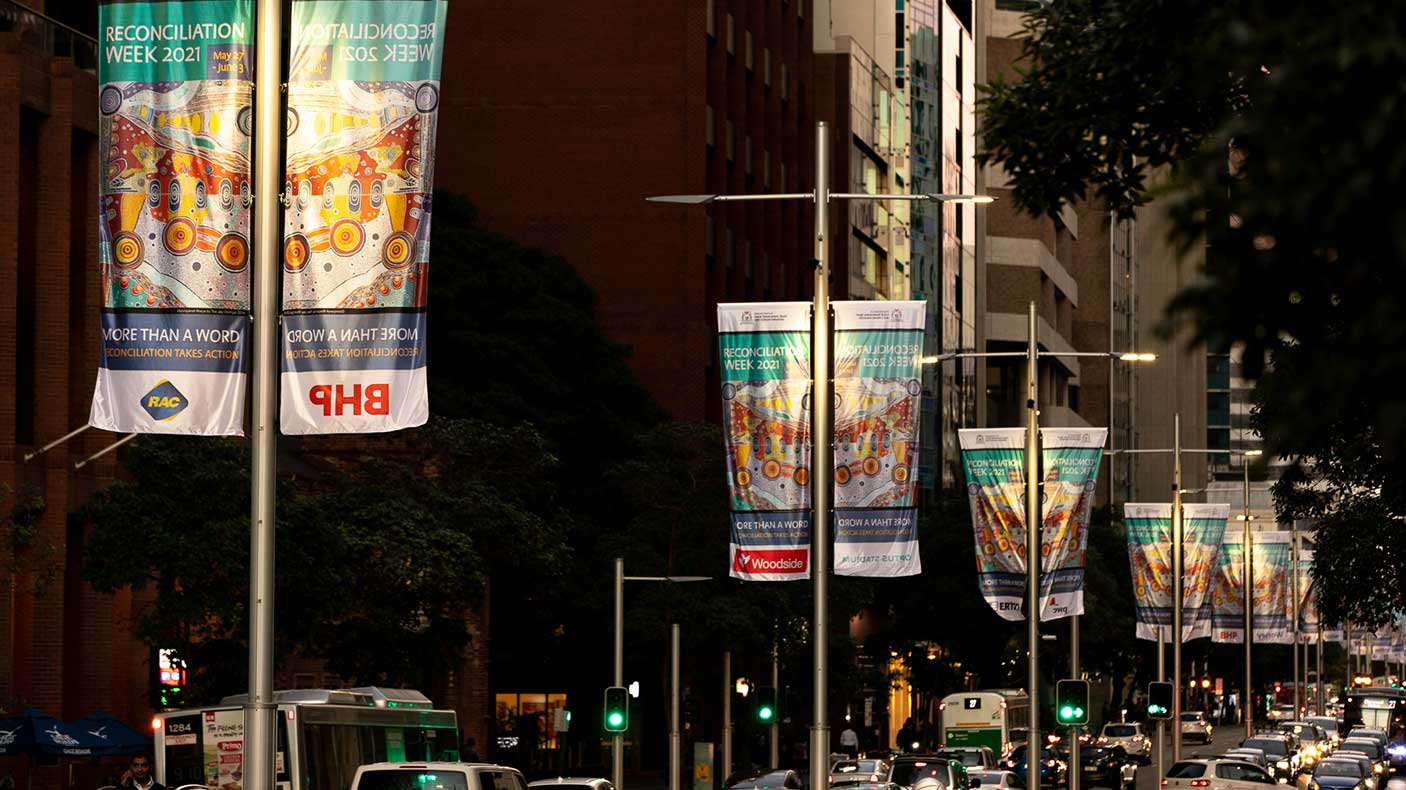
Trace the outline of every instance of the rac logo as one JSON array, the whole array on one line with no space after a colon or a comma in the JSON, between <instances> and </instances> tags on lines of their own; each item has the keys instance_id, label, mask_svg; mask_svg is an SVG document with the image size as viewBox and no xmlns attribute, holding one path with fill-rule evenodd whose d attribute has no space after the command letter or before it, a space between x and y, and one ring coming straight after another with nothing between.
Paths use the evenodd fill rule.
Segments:
<instances>
[{"instance_id":1,"label":"rac logo","mask_svg":"<svg viewBox=\"0 0 1406 790\"><path fill-rule=\"evenodd\" d=\"M323 417L338 416L380 416L389 414L389 384L383 383L362 385L357 383L349 385L335 385L325 384L312 386L308 393L309 403L315 407L320 407Z\"/></svg>"},{"instance_id":2,"label":"rac logo","mask_svg":"<svg viewBox=\"0 0 1406 790\"><path fill-rule=\"evenodd\" d=\"M737 572L761 574L769 573L792 574L804 574L807 570L807 549L773 549L751 550L737 549L734 553L733 570Z\"/></svg>"},{"instance_id":3,"label":"rac logo","mask_svg":"<svg viewBox=\"0 0 1406 790\"><path fill-rule=\"evenodd\" d=\"M189 402L181 392L168 380L163 380L140 398L140 405L154 420L161 421L171 420L187 408Z\"/></svg>"}]
</instances>

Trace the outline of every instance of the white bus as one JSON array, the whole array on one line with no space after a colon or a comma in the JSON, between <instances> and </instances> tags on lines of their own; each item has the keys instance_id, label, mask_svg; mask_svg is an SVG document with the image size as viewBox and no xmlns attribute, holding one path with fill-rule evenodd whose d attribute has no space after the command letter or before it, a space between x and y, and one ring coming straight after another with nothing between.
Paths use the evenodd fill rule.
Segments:
<instances>
[{"instance_id":1,"label":"white bus","mask_svg":"<svg viewBox=\"0 0 1406 790\"><path fill-rule=\"evenodd\" d=\"M959 693L946 696L939 706L941 719L941 747L987 746L998 757L1010 751L1020 741L1026 737L1022 734L1012 737L1012 730L1027 730L1030 719L1029 699L1025 692L1002 689Z\"/></svg>"},{"instance_id":2,"label":"white bus","mask_svg":"<svg viewBox=\"0 0 1406 790\"><path fill-rule=\"evenodd\" d=\"M275 696L277 726L275 756L277 790L346 790L358 766L373 762L457 760L459 739L456 714L451 710L436 710L429 699L416 690L364 687L355 689L276 691ZM219 705L157 714L153 721L157 781L173 789L185 785L200 785L213 790L241 790L244 770L244 705L247 694L223 698Z\"/></svg>"}]
</instances>

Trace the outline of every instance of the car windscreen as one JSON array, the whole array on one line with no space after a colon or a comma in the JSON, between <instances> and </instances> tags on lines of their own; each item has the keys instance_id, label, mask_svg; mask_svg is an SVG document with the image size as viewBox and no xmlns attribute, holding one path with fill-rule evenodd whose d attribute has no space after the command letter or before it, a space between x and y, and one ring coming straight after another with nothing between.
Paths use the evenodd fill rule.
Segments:
<instances>
[{"instance_id":1,"label":"car windscreen","mask_svg":"<svg viewBox=\"0 0 1406 790\"><path fill-rule=\"evenodd\" d=\"M930 776L937 777L946 783L945 770L941 775L938 771L943 771L945 764L935 760L930 762L900 763L894 765L889 781L895 784L906 786L911 786L919 779Z\"/></svg>"},{"instance_id":2,"label":"car windscreen","mask_svg":"<svg viewBox=\"0 0 1406 790\"><path fill-rule=\"evenodd\" d=\"M974 750L970 751L956 751L944 752L942 756L959 761L965 766L979 766L983 765L983 755L977 751Z\"/></svg>"},{"instance_id":3,"label":"car windscreen","mask_svg":"<svg viewBox=\"0 0 1406 790\"><path fill-rule=\"evenodd\" d=\"M1137 727L1130 725L1109 725L1105 727L1104 735L1108 737L1129 737L1137 734Z\"/></svg>"},{"instance_id":4,"label":"car windscreen","mask_svg":"<svg viewBox=\"0 0 1406 790\"><path fill-rule=\"evenodd\" d=\"M438 771L426 769L404 768L370 770L363 772L358 781L358 790L468 790L466 779L462 771Z\"/></svg>"},{"instance_id":5,"label":"car windscreen","mask_svg":"<svg viewBox=\"0 0 1406 790\"><path fill-rule=\"evenodd\" d=\"M776 788L783 787L788 774L783 771L778 771L765 774L753 781L749 783L753 786L760 787Z\"/></svg>"},{"instance_id":6,"label":"car windscreen","mask_svg":"<svg viewBox=\"0 0 1406 790\"><path fill-rule=\"evenodd\" d=\"M1327 776L1361 778L1363 775L1361 766L1355 762L1344 760L1330 760L1320 763L1313 772L1314 777Z\"/></svg>"},{"instance_id":7,"label":"car windscreen","mask_svg":"<svg viewBox=\"0 0 1406 790\"><path fill-rule=\"evenodd\" d=\"M1366 754L1373 759L1380 759L1380 745L1374 740L1358 738L1359 739L1347 739L1342 742L1340 748L1346 750L1360 751Z\"/></svg>"},{"instance_id":8,"label":"car windscreen","mask_svg":"<svg viewBox=\"0 0 1406 790\"><path fill-rule=\"evenodd\" d=\"M1181 721L1186 722L1194 722L1201 721L1202 717L1200 713L1181 713Z\"/></svg>"},{"instance_id":9,"label":"car windscreen","mask_svg":"<svg viewBox=\"0 0 1406 790\"><path fill-rule=\"evenodd\" d=\"M1183 778L1194 779L1202 777L1206 770L1205 764L1192 762L1179 762L1172 765L1166 775L1167 778Z\"/></svg>"},{"instance_id":10,"label":"car windscreen","mask_svg":"<svg viewBox=\"0 0 1406 790\"><path fill-rule=\"evenodd\" d=\"M1287 756L1288 752L1286 744L1282 741L1264 738L1266 739L1254 738L1256 739L1247 739L1242 745L1249 748L1261 749L1268 757L1282 757Z\"/></svg>"},{"instance_id":11,"label":"car windscreen","mask_svg":"<svg viewBox=\"0 0 1406 790\"><path fill-rule=\"evenodd\" d=\"M1265 759L1263 753L1250 752L1244 751L1230 751L1225 753L1224 757L1228 759L1237 759L1249 761L1255 763L1261 763Z\"/></svg>"}]
</instances>

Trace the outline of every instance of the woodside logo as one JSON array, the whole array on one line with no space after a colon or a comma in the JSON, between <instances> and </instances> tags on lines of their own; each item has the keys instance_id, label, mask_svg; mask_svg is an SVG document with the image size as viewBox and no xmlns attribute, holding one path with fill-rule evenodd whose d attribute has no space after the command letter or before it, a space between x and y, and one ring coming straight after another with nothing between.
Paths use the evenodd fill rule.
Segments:
<instances>
[{"instance_id":1,"label":"woodside logo","mask_svg":"<svg viewBox=\"0 0 1406 790\"><path fill-rule=\"evenodd\" d=\"M807 568L807 551L803 549L752 549L748 550L738 549L734 555L734 570L741 573L764 574L768 573L795 574L805 573Z\"/></svg>"}]
</instances>

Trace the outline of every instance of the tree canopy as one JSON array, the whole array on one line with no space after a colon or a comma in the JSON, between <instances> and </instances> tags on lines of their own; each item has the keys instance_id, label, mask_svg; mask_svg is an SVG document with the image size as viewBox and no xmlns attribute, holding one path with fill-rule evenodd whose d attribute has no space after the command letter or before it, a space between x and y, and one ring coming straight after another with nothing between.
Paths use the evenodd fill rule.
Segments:
<instances>
[{"instance_id":1,"label":"tree canopy","mask_svg":"<svg viewBox=\"0 0 1406 790\"><path fill-rule=\"evenodd\" d=\"M1394 133L1406 121L1404 20L1365 0L1348 0L1330 8L1252 0L1226 3L1149 0L1060 0L1039 5L1028 17L1019 81L997 81L986 88L981 157L1007 168L1016 204L1029 213L1054 214L1062 203L1095 198L1124 216L1155 197L1172 208L1174 242L1186 250L1205 245L1206 264L1202 279L1179 295L1171 310L1194 319L1197 340L1216 348L1243 347L1243 373L1258 381L1254 422L1271 453L1304 462L1275 489L1281 518L1313 518L1319 523L1317 575L1327 616L1350 614L1371 625L1406 608L1406 589L1397 573L1381 574L1383 557L1372 549L1382 529L1398 535L1406 523L1406 403L1393 386L1406 372L1406 325L1395 315L1406 286L1406 225L1400 193L1406 178L1406 155ZM1171 173L1165 188L1149 189L1147 171L1164 165ZM1398 539L1386 554L1401 568Z\"/></svg>"}]
</instances>

